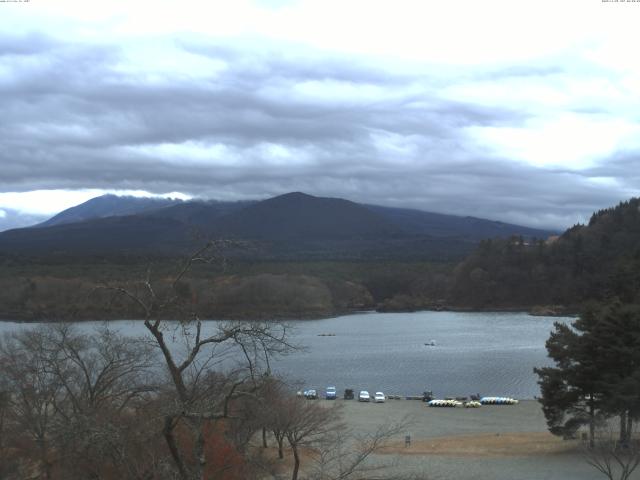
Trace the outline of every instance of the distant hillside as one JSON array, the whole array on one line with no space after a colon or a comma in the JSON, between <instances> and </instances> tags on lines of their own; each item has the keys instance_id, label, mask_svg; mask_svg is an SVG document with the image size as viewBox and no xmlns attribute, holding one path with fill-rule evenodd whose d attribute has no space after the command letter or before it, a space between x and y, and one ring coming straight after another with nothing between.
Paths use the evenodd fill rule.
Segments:
<instances>
[{"instance_id":1,"label":"distant hillside","mask_svg":"<svg viewBox=\"0 0 640 480\"><path fill-rule=\"evenodd\" d=\"M499 237L509 237L515 235L521 235L528 238L540 238L544 239L559 232L551 230L538 229L468 216L459 216L435 213L412 209L394 208L371 205L366 205L369 209L385 218L404 231L416 235L428 235L440 237L462 237L478 241L485 239Z\"/></svg>"},{"instance_id":2,"label":"distant hillside","mask_svg":"<svg viewBox=\"0 0 640 480\"><path fill-rule=\"evenodd\" d=\"M176 205L170 206L152 211L145 212L145 216L154 218L175 220L188 225L196 226L202 228L208 228L216 224L219 219L235 212L255 203L251 201L225 202L215 201L201 201L197 201L183 202Z\"/></svg>"},{"instance_id":3,"label":"distant hillside","mask_svg":"<svg viewBox=\"0 0 640 480\"><path fill-rule=\"evenodd\" d=\"M617 206L594 213L587 225L577 225L569 229L554 242L528 242L514 239L483 241L477 249L457 267L451 291L451 300L456 304L474 307L498 306L502 307L540 305L579 305L586 301L617 297L624 301L640 303L640 199L634 198Z\"/></svg>"},{"instance_id":4,"label":"distant hillside","mask_svg":"<svg viewBox=\"0 0 640 480\"><path fill-rule=\"evenodd\" d=\"M266 200L249 206L239 211L234 215L226 217L212 227L213 231L222 235L232 235L242 238L276 240L298 239L303 240L328 239L356 239L373 238L380 239L389 237L394 234L402 234L401 230L382 216L361 205L344 199L316 197L298 192L294 192Z\"/></svg>"},{"instance_id":5,"label":"distant hillside","mask_svg":"<svg viewBox=\"0 0 640 480\"><path fill-rule=\"evenodd\" d=\"M152 218L142 215L116 216L39 228L16 229L0 233L0 253L42 256L55 255L72 256L95 255L150 255L174 251L179 252L188 242L189 226L169 218Z\"/></svg>"},{"instance_id":6,"label":"distant hillside","mask_svg":"<svg viewBox=\"0 0 640 480\"><path fill-rule=\"evenodd\" d=\"M106 217L130 215L178 204L182 202L181 200L165 198L146 198L127 196L119 196L108 194L88 200L81 204L63 211L46 221L35 226L38 227L47 227L85 221L93 219Z\"/></svg>"},{"instance_id":7,"label":"distant hillside","mask_svg":"<svg viewBox=\"0 0 640 480\"><path fill-rule=\"evenodd\" d=\"M156 203L138 199L107 196L95 199L61 213L36 229L18 229L0 233L0 253L31 255L182 255L200 245L208 238L232 238L249 241L250 248L240 254L251 258L304 260L321 259L353 260L388 259L421 259L449 261L461 258L473 249L478 240L485 237L518 235L545 238L552 232L468 217L460 217L403 209L361 205L344 199L316 197L296 192L257 202L178 202L169 200Z\"/></svg>"}]
</instances>

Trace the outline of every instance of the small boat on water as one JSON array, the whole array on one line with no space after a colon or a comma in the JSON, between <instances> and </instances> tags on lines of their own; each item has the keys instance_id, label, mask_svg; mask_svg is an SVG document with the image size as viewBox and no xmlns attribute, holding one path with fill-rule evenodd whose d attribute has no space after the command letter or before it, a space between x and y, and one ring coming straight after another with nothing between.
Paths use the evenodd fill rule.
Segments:
<instances>
[{"instance_id":1,"label":"small boat on water","mask_svg":"<svg viewBox=\"0 0 640 480\"><path fill-rule=\"evenodd\" d=\"M436 344L435 340L431 340L428 342L423 344L426 346L436 346Z\"/></svg>"}]
</instances>

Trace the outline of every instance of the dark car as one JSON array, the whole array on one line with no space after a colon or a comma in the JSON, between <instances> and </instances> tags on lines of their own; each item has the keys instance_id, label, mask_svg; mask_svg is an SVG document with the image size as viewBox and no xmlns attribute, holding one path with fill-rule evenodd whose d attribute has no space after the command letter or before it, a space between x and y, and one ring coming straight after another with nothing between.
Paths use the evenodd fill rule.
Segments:
<instances>
[{"instance_id":1,"label":"dark car","mask_svg":"<svg viewBox=\"0 0 640 480\"><path fill-rule=\"evenodd\" d=\"M350 400L354 399L354 393L353 389L345 389L344 394L344 399L346 400Z\"/></svg>"}]
</instances>

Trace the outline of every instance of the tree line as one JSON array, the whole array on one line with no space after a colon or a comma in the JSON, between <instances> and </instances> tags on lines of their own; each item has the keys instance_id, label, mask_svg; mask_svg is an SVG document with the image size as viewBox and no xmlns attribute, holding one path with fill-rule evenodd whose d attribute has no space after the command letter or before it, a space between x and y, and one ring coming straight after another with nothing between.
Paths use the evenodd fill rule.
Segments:
<instances>
[{"instance_id":1,"label":"tree line","mask_svg":"<svg viewBox=\"0 0 640 480\"><path fill-rule=\"evenodd\" d=\"M517 237L502 240L496 239L483 241L476 251L456 267L449 292L450 303L478 308L495 307L524 307L536 305L565 305L577 312L586 301L606 301L617 298L626 303L640 303L640 199L634 198L615 207L595 212L587 225L577 225L569 229L557 239L546 240Z\"/></svg>"}]
</instances>

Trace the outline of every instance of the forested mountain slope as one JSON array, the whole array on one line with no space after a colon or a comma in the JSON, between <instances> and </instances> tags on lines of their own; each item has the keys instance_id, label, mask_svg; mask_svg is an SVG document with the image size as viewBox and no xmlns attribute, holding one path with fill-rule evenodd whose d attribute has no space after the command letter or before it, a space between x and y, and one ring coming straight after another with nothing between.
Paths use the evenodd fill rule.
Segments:
<instances>
[{"instance_id":1,"label":"forested mountain slope","mask_svg":"<svg viewBox=\"0 0 640 480\"><path fill-rule=\"evenodd\" d=\"M450 292L450 301L455 304L475 307L498 306L502 307L550 304L577 305L589 300L601 300L615 296L624 302L640 303L640 198L633 198L614 207L601 210L593 214L588 225L577 225L569 229L556 240L529 242L519 238L483 241L475 251L456 268Z\"/></svg>"}]
</instances>

